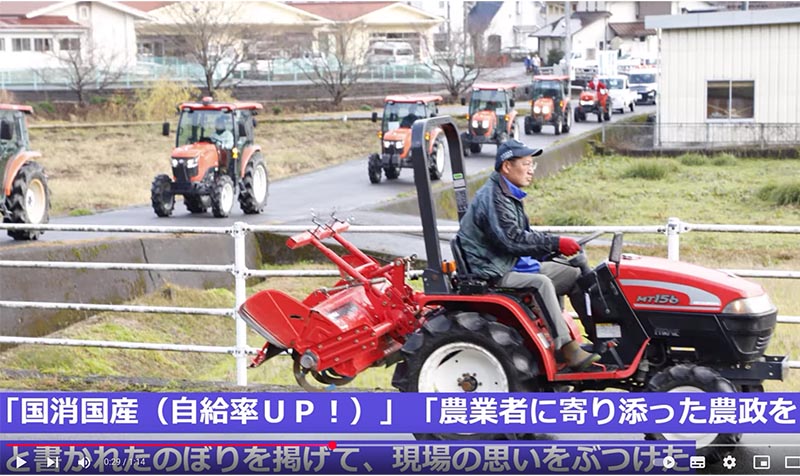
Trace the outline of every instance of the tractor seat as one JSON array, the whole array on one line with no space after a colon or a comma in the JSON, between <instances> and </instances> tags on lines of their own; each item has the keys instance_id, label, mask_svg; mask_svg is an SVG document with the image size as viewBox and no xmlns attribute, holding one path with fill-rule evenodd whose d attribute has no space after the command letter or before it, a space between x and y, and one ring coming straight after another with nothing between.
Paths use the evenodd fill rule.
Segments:
<instances>
[{"instance_id":1,"label":"tractor seat","mask_svg":"<svg viewBox=\"0 0 800 476\"><path fill-rule=\"evenodd\" d=\"M455 286L458 290L459 294L486 294L489 290L489 282L473 274L464 256L463 249L460 242L460 239L457 234L450 242L452 254L456 265L456 281Z\"/></svg>"}]
</instances>

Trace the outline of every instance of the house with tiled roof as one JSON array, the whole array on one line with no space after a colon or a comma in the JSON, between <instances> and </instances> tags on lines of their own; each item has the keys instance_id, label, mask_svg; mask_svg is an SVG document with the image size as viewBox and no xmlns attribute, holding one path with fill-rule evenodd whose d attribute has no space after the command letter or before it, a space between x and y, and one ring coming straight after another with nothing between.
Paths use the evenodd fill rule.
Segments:
<instances>
[{"instance_id":1,"label":"house with tiled roof","mask_svg":"<svg viewBox=\"0 0 800 476\"><path fill-rule=\"evenodd\" d=\"M98 57L121 66L136 63L136 41L134 20L148 18L145 12L124 3L104 0L86 1L69 0L56 2L0 2L0 64L4 70L40 69L59 66L59 54L92 48Z\"/></svg>"},{"instance_id":2,"label":"house with tiled roof","mask_svg":"<svg viewBox=\"0 0 800 476\"><path fill-rule=\"evenodd\" d=\"M377 41L408 41L418 52L422 41L431 36L428 32L443 20L435 16L400 2L376 1L284 2L268 0L238 2L235 16L231 22L243 27L256 39L247 41L249 55L255 60L290 57L305 52L326 53L334 47L333 32L339 25L353 25L358 32L358 43L366 46ZM150 49L154 56L181 56L180 41L171 41L170 30L178 37L183 26L176 11L179 7L169 5L149 11L150 21L137 22L138 39L141 50Z\"/></svg>"}]
</instances>

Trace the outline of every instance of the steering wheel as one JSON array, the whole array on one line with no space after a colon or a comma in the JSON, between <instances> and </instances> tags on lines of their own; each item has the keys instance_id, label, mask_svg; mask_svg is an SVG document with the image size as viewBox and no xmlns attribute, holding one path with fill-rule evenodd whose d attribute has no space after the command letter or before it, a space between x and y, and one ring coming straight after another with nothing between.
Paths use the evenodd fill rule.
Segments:
<instances>
[{"instance_id":1,"label":"steering wheel","mask_svg":"<svg viewBox=\"0 0 800 476\"><path fill-rule=\"evenodd\" d=\"M543 257L543 261L551 261L566 265L573 266L570 262L571 260L564 256L557 250L547 254ZM575 256L579 255L583 253L583 246L588 243L592 241L606 233L605 231L598 231L591 234L576 240L577 244L582 248Z\"/></svg>"}]
</instances>

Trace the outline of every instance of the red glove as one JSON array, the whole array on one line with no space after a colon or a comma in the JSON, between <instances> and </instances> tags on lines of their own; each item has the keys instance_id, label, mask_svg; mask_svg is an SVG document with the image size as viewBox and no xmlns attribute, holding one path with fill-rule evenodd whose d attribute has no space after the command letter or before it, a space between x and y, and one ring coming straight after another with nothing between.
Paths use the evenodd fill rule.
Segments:
<instances>
[{"instance_id":1,"label":"red glove","mask_svg":"<svg viewBox=\"0 0 800 476\"><path fill-rule=\"evenodd\" d=\"M571 256L579 252L581 248L575 239L569 237L561 236L559 238L559 251L562 255L567 256Z\"/></svg>"}]
</instances>

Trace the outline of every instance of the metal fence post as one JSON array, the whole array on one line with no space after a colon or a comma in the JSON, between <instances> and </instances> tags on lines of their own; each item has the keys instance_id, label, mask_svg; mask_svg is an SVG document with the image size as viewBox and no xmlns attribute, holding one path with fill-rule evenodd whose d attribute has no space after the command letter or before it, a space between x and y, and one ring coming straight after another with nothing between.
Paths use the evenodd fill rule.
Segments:
<instances>
[{"instance_id":1,"label":"metal fence post","mask_svg":"<svg viewBox=\"0 0 800 476\"><path fill-rule=\"evenodd\" d=\"M680 237L679 237L682 227L680 219L676 217L670 217L668 220L666 232L668 241L668 260L679 261L679 243Z\"/></svg>"},{"instance_id":2,"label":"metal fence post","mask_svg":"<svg viewBox=\"0 0 800 476\"><path fill-rule=\"evenodd\" d=\"M606 143L606 122L604 121L601 126L601 143L604 144Z\"/></svg>"},{"instance_id":3,"label":"metal fence post","mask_svg":"<svg viewBox=\"0 0 800 476\"><path fill-rule=\"evenodd\" d=\"M246 279L247 275L246 260L246 250L245 241L247 233L246 223L242 222L236 222L233 227L232 234L234 241L234 266L233 271L235 282L235 308L233 312L233 316L235 320L236 334L236 349L235 353L236 365L237 385L243 386L247 386L247 369L248 367L246 349L247 345L247 327L245 321L238 315L238 310L246 299Z\"/></svg>"}]
</instances>

